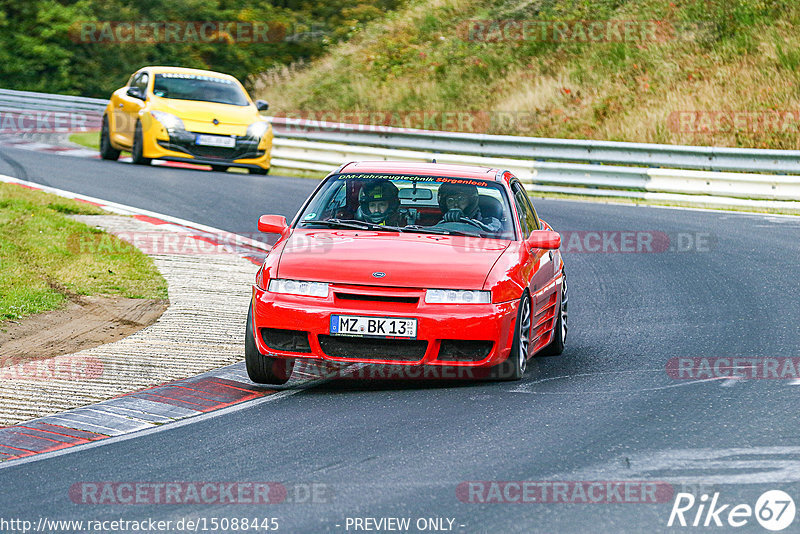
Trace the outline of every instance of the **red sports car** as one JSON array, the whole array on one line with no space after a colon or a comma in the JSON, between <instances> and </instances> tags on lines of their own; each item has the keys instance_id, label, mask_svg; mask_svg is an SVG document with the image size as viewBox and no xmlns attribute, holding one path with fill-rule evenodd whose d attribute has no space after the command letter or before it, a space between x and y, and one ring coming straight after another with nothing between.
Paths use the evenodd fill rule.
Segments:
<instances>
[{"instance_id":1,"label":"red sports car","mask_svg":"<svg viewBox=\"0 0 800 534\"><path fill-rule=\"evenodd\" d=\"M489 376L515 380L522 378L529 358L535 354L561 354L567 332L567 289L558 233L538 217L521 182L508 171L470 166L431 163L357 162L345 164L322 181L290 225L283 216L265 215L257 223L261 232L281 234L256 276L246 330L246 369L255 383L280 384L289 380L296 359L411 366L471 367L491 370Z\"/></svg>"}]
</instances>

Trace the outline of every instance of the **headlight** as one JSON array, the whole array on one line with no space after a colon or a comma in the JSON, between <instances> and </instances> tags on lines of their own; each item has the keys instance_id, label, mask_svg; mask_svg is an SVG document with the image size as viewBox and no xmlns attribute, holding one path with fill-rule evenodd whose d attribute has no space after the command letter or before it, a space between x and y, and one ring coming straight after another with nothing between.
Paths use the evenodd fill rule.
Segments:
<instances>
[{"instance_id":1,"label":"headlight","mask_svg":"<svg viewBox=\"0 0 800 534\"><path fill-rule=\"evenodd\" d=\"M278 293L306 296L319 297L328 297L328 292L329 284L325 283L282 279L272 279L269 283L268 291Z\"/></svg>"},{"instance_id":2,"label":"headlight","mask_svg":"<svg viewBox=\"0 0 800 534\"><path fill-rule=\"evenodd\" d=\"M270 123L262 121L260 122L256 122L250 125L247 130L247 136L259 139L266 134L270 126Z\"/></svg>"},{"instance_id":3,"label":"headlight","mask_svg":"<svg viewBox=\"0 0 800 534\"><path fill-rule=\"evenodd\" d=\"M482 304L491 303L491 291L485 291L458 290L442 289L427 289L425 295L425 302L431 304Z\"/></svg>"},{"instance_id":4,"label":"headlight","mask_svg":"<svg viewBox=\"0 0 800 534\"><path fill-rule=\"evenodd\" d=\"M158 121L168 130L185 130L184 124L180 118L172 114L160 111L150 111L151 115Z\"/></svg>"}]
</instances>

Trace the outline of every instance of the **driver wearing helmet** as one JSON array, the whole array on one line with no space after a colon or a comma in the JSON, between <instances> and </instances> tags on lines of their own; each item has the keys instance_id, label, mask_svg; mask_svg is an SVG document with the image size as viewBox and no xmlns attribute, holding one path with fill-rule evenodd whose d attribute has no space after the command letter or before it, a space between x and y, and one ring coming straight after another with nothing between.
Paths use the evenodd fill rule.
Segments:
<instances>
[{"instance_id":1,"label":"driver wearing helmet","mask_svg":"<svg viewBox=\"0 0 800 534\"><path fill-rule=\"evenodd\" d=\"M356 215L356 219L376 224L396 226L399 221L399 210L400 204L399 200L398 189L394 184L387 180L383 180L375 182L368 183L364 185L359 193L359 205Z\"/></svg>"},{"instance_id":2,"label":"driver wearing helmet","mask_svg":"<svg viewBox=\"0 0 800 534\"><path fill-rule=\"evenodd\" d=\"M482 217L479 205L479 194L476 185L464 184L444 183L438 189L438 202L443 215L441 223L450 222L461 222L474 225L485 232L499 232L503 229L501 221L494 217Z\"/></svg>"}]
</instances>

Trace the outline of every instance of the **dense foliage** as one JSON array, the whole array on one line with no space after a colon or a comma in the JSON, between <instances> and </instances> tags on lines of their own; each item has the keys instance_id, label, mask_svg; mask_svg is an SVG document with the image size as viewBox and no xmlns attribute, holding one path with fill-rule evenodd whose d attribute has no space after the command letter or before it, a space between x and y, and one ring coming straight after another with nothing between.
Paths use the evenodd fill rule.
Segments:
<instances>
[{"instance_id":1,"label":"dense foliage","mask_svg":"<svg viewBox=\"0 0 800 534\"><path fill-rule=\"evenodd\" d=\"M153 64L184 66L217 70L231 74L248 84L247 75L301 59L309 59L320 55L329 45L347 38L354 28L397 7L402 0L328 0L323 3L288 0L174 0L167 2L150 0L0 0L0 87L5 88L104 97L124 83L132 72L144 65ZM143 24L175 22L180 23L204 21L266 24L270 28L269 39L237 39L236 35L225 35L211 41L181 34L181 39L163 39L158 42L116 42L100 31L126 22ZM99 28L94 34L82 31L92 27Z\"/></svg>"}]
</instances>

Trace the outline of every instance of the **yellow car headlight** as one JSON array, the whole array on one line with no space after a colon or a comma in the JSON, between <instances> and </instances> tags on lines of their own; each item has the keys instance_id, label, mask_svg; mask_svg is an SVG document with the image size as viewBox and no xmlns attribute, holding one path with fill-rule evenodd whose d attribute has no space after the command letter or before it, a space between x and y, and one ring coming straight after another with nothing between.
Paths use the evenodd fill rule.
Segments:
<instances>
[{"instance_id":1,"label":"yellow car headlight","mask_svg":"<svg viewBox=\"0 0 800 534\"><path fill-rule=\"evenodd\" d=\"M265 121L260 121L251 124L247 130L247 136L250 137L259 139L266 134L270 127L270 123Z\"/></svg>"},{"instance_id":2,"label":"yellow car headlight","mask_svg":"<svg viewBox=\"0 0 800 534\"><path fill-rule=\"evenodd\" d=\"M172 114L165 112L155 110L150 112L153 117L165 127L168 131L185 130L185 126L180 118Z\"/></svg>"}]
</instances>

